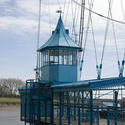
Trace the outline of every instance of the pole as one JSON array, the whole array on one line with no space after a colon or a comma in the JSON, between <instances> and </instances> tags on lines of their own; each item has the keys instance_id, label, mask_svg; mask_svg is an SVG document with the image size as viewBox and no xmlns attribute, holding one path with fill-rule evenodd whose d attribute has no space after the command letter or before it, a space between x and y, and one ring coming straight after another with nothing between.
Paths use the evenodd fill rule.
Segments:
<instances>
[{"instance_id":1,"label":"pole","mask_svg":"<svg viewBox=\"0 0 125 125\"><path fill-rule=\"evenodd\" d=\"M53 93L54 95L53 90L51 90L51 105L50 118L50 125L53 125L54 114L54 110L53 97Z\"/></svg>"},{"instance_id":2,"label":"pole","mask_svg":"<svg viewBox=\"0 0 125 125\"><path fill-rule=\"evenodd\" d=\"M39 47L40 37L40 28L41 14L41 0L39 0L39 14L38 23L38 27L37 40L37 51ZM39 63L39 52L37 52L37 56L36 69L36 80L38 80L39 75L39 71L38 67Z\"/></svg>"},{"instance_id":3,"label":"pole","mask_svg":"<svg viewBox=\"0 0 125 125\"><path fill-rule=\"evenodd\" d=\"M93 93L91 89L90 92L90 125L93 125Z\"/></svg>"}]
</instances>

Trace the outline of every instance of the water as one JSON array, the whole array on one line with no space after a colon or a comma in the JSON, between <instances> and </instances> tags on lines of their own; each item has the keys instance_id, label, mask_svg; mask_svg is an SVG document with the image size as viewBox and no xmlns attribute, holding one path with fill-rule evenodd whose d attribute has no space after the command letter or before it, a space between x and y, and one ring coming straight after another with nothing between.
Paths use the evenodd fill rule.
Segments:
<instances>
[{"instance_id":1,"label":"water","mask_svg":"<svg viewBox=\"0 0 125 125\"><path fill-rule=\"evenodd\" d=\"M11 106L10 109L3 109L1 110L0 108L0 125L23 125L23 122L20 121L20 112L19 108L16 107L11 109Z\"/></svg>"}]
</instances>

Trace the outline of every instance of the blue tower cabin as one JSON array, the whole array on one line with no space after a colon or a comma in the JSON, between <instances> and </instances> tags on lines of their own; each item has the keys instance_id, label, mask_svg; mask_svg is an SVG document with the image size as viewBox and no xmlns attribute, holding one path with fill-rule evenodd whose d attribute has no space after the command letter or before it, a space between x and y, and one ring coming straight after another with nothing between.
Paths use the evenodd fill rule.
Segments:
<instances>
[{"instance_id":1,"label":"blue tower cabin","mask_svg":"<svg viewBox=\"0 0 125 125\"><path fill-rule=\"evenodd\" d=\"M79 54L82 50L82 49L69 35L69 30L64 28L64 26L62 21L61 14L60 16L56 28L53 32L52 30L52 35L46 43L38 49L39 55L39 76L40 80L51 82L72 82L80 80L79 77L79 63L80 63L78 59Z\"/></svg>"},{"instance_id":2,"label":"blue tower cabin","mask_svg":"<svg viewBox=\"0 0 125 125\"><path fill-rule=\"evenodd\" d=\"M51 36L47 42L40 47L37 51L39 56L38 61L38 79L33 79L27 80L25 86L19 89L21 100L21 120L24 121L24 124L37 125L101 125L101 118L104 119L105 125L110 125L111 121L113 121L114 125L120 125L118 120L125 116L125 107L118 107L120 104L120 100L118 100L118 92L122 89L121 85L124 89L125 85L125 77L121 77L109 78L86 80L80 81L80 62L79 58L82 51L82 49L69 35L69 30L65 28L60 14L60 16L57 25ZM108 99L104 100L104 98L99 98L106 94L99 95L97 91L105 93L103 92L109 90L113 93L112 99L108 100ZM111 101L113 105L111 106L107 106L104 101ZM124 120L123 118L123 123L125 123Z\"/></svg>"}]
</instances>

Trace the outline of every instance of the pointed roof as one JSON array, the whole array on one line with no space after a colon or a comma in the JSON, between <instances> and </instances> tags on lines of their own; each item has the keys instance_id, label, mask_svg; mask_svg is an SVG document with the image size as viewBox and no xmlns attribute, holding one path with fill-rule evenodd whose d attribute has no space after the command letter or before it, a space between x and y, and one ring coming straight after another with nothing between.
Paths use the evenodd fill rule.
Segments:
<instances>
[{"instance_id":1,"label":"pointed roof","mask_svg":"<svg viewBox=\"0 0 125 125\"><path fill-rule=\"evenodd\" d=\"M70 48L68 47L73 48L80 49L81 51L81 47L72 39L70 37L66 30L65 30L61 16L62 15L60 15L57 26L56 27L55 31L53 31L52 35L48 41L40 47L38 51L39 51L46 48L55 47L67 47Z\"/></svg>"}]
</instances>

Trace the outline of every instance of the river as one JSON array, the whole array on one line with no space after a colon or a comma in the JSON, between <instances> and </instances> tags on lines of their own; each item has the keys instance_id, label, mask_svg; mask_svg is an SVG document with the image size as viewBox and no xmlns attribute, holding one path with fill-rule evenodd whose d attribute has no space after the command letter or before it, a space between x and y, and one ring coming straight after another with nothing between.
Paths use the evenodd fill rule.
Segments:
<instances>
[{"instance_id":1,"label":"river","mask_svg":"<svg viewBox=\"0 0 125 125\"><path fill-rule=\"evenodd\" d=\"M2 109L0 106L0 125L23 125L23 122L20 121L20 107L18 106L10 106L6 107L2 107Z\"/></svg>"}]
</instances>

